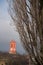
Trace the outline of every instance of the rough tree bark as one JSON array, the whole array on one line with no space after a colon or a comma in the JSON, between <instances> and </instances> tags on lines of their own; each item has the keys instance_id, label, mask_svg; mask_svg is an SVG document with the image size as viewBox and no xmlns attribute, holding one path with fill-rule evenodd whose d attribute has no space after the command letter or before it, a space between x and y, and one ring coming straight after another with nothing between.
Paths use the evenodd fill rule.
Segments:
<instances>
[{"instance_id":1,"label":"rough tree bark","mask_svg":"<svg viewBox=\"0 0 43 65\"><path fill-rule=\"evenodd\" d=\"M8 0L9 4L9 9L10 15L13 20L13 22L14 22L17 29L19 33L20 37L20 38L25 49L30 55L30 60L31 60L33 64L38 65L43 65L43 3L42 5L43 1L41 0ZM34 57L34 61L33 59Z\"/></svg>"}]
</instances>

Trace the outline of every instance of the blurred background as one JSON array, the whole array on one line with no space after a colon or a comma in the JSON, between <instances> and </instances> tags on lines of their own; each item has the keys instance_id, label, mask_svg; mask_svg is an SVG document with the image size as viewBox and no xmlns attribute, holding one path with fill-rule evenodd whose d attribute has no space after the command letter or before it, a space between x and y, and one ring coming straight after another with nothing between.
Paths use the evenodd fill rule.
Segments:
<instances>
[{"instance_id":1,"label":"blurred background","mask_svg":"<svg viewBox=\"0 0 43 65\"><path fill-rule=\"evenodd\" d=\"M11 40L15 40L16 42L16 49L18 53L23 54L25 53L25 51L21 44L20 45L21 42L19 36L19 35L15 29L17 29L11 25L11 20L10 16L8 12L8 4L6 0L0 0L0 51L2 51L7 52L5 51L9 52L9 48L10 44L9 46Z\"/></svg>"}]
</instances>

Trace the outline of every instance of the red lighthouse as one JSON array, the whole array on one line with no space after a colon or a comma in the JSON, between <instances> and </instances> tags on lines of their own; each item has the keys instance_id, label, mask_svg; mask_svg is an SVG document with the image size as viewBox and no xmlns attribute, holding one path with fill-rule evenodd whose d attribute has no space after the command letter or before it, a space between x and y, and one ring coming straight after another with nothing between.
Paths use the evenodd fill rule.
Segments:
<instances>
[{"instance_id":1,"label":"red lighthouse","mask_svg":"<svg viewBox=\"0 0 43 65\"><path fill-rule=\"evenodd\" d=\"M16 42L12 40L10 43L10 49L9 53L14 54L16 53Z\"/></svg>"}]
</instances>

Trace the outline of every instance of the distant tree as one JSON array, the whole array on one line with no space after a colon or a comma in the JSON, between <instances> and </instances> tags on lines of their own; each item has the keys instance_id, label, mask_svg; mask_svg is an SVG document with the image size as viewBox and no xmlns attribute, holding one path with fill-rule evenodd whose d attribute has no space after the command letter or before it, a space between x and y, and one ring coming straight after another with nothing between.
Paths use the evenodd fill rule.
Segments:
<instances>
[{"instance_id":1,"label":"distant tree","mask_svg":"<svg viewBox=\"0 0 43 65\"><path fill-rule=\"evenodd\" d=\"M33 64L34 65L43 65L43 0L8 0L9 4L9 11L10 15L13 20L15 26L16 26L18 33L19 31L20 38L22 42L23 46L30 56L30 59Z\"/></svg>"}]
</instances>

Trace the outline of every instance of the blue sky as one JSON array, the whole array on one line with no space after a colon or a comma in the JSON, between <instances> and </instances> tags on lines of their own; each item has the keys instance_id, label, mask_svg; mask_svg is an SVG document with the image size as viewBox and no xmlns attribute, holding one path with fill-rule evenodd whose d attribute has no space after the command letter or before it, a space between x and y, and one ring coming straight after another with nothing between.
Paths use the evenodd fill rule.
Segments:
<instances>
[{"instance_id":1,"label":"blue sky","mask_svg":"<svg viewBox=\"0 0 43 65\"><path fill-rule=\"evenodd\" d=\"M9 43L12 39L16 41L16 46L18 47L16 47L18 52L22 54L23 52L24 54L24 49L23 49L21 44L19 43L21 43L19 37L18 33L14 30L16 29L12 29L14 28L10 25L11 20L10 15L8 13L8 4L6 0L0 0L0 51L8 51L9 49Z\"/></svg>"}]
</instances>

